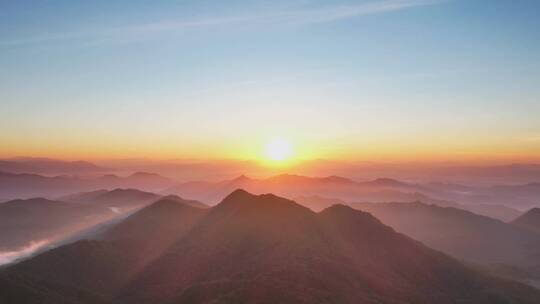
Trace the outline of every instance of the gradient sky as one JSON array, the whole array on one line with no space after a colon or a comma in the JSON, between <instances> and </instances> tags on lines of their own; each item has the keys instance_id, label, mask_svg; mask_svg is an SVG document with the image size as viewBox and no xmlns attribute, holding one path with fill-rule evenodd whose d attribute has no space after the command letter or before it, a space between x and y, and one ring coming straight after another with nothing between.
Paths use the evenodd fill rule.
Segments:
<instances>
[{"instance_id":1,"label":"gradient sky","mask_svg":"<svg viewBox=\"0 0 540 304\"><path fill-rule=\"evenodd\" d=\"M264 144L274 138L284 138L293 144L298 158L389 159L435 159L439 160L484 159L540 161L540 1L476 0L389 0L357 1L264 0L241 1L51 1L1 1L0 9L0 157L37 156L75 158L141 157L164 158L258 158Z\"/></svg>"}]
</instances>

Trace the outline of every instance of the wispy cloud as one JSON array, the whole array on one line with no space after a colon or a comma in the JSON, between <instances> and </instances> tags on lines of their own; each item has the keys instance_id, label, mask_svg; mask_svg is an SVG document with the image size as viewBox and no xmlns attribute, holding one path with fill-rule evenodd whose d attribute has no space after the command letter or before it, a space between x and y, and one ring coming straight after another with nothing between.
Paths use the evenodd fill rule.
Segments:
<instances>
[{"instance_id":1,"label":"wispy cloud","mask_svg":"<svg viewBox=\"0 0 540 304\"><path fill-rule=\"evenodd\" d=\"M141 39L157 34L171 32L186 32L197 29L224 28L238 26L249 28L260 26L287 25L305 25L326 23L355 18L367 15L378 14L402 10L410 8L436 4L440 3L445 0L382 0L346 5L338 5L283 11L277 11L266 13L259 13L225 16L202 17L194 19L182 20L162 20L154 22L139 24L133 24L121 27L53 33L45 35L29 37L22 37L18 39L0 41L0 45L5 47L71 41L83 41L87 42L120 39Z\"/></svg>"}]
</instances>

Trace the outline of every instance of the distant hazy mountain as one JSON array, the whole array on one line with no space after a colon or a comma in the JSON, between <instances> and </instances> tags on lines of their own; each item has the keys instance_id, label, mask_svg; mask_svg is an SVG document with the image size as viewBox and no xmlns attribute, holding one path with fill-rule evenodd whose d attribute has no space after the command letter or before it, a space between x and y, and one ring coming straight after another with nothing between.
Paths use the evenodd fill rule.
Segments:
<instances>
[{"instance_id":1,"label":"distant hazy mountain","mask_svg":"<svg viewBox=\"0 0 540 304\"><path fill-rule=\"evenodd\" d=\"M223 197L235 189L242 188L257 194L272 193L291 198L305 196L314 196L329 197L346 201L368 201L373 202L404 201L408 202L420 200L432 203L441 203L441 201L433 199L419 192L412 185L389 179L379 179L368 182L357 182L344 178L335 176L325 177L309 177L296 175L284 174L264 179L254 179L242 176L235 179L218 182L190 182L181 184L165 191L167 193L171 193L215 204Z\"/></svg>"},{"instance_id":2,"label":"distant hazy mountain","mask_svg":"<svg viewBox=\"0 0 540 304\"><path fill-rule=\"evenodd\" d=\"M431 183L425 185L426 194L436 198L449 200L467 204L477 204L502 205L516 209L526 209L540 205L540 183L534 183L507 185L500 185L481 187L475 187L452 184Z\"/></svg>"},{"instance_id":3,"label":"distant hazy mountain","mask_svg":"<svg viewBox=\"0 0 540 304\"><path fill-rule=\"evenodd\" d=\"M431 247L442 251L451 255L471 262L483 264L498 264L526 269L534 276L540 276L540 235L522 229L511 224L455 208L428 205L418 202L416 203L363 203L353 204L355 208L369 212L396 230L422 242Z\"/></svg>"},{"instance_id":4,"label":"distant hazy mountain","mask_svg":"<svg viewBox=\"0 0 540 304\"><path fill-rule=\"evenodd\" d=\"M209 208L209 206L202 202L195 200L184 199L176 195L167 195L169 196L164 196L160 198L160 201L169 201L179 203L190 206L200 208Z\"/></svg>"},{"instance_id":5,"label":"distant hazy mountain","mask_svg":"<svg viewBox=\"0 0 540 304\"><path fill-rule=\"evenodd\" d=\"M307 207L316 212L319 212L327 208L338 204L343 205L347 205L348 203L342 200L333 198L329 198L320 196L299 196L294 198L294 201L302 205Z\"/></svg>"},{"instance_id":6,"label":"distant hazy mountain","mask_svg":"<svg viewBox=\"0 0 540 304\"><path fill-rule=\"evenodd\" d=\"M482 204L469 204L465 205L446 201L439 201L435 203L442 207L450 207L470 211L477 214L486 216L504 221L508 221L513 220L523 213L519 211L505 206ZM295 201L315 211L320 211L335 204L341 204L355 207L356 202L349 203L339 199L319 196L300 196L293 199L296 200Z\"/></svg>"},{"instance_id":7,"label":"distant hazy mountain","mask_svg":"<svg viewBox=\"0 0 540 304\"><path fill-rule=\"evenodd\" d=\"M522 184L532 182L540 182L540 164L479 165L467 165L456 163L424 163L372 162L368 161L358 162L317 159L300 162L291 167L291 171L299 175L316 176L323 176L331 174L349 177L359 181L364 180L371 180L381 177L390 177L394 179L405 181L414 181L418 183L428 183L436 181L447 183L480 186L488 186L498 184ZM143 171L154 172L166 176L170 176L182 181L216 179L224 180L243 173L255 176L264 176L280 174L284 170L268 168L255 161L223 160L204 160L182 159L162 161L143 159L128 159L122 160L101 161L100 164L126 172L131 171Z\"/></svg>"},{"instance_id":8,"label":"distant hazy mountain","mask_svg":"<svg viewBox=\"0 0 540 304\"><path fill-rule=\"evenodd\" d=\"M151 203L161 197L160 195L135 189L123 189L120 188L109 191L105 190L100 190L69 195L59 198L64 201L90 205L97 205L110 208L118 208L122 209L125 208L129 209Z\"/></svg>"},{"instance_id":9,"label":"distant hazy mountain","mask_svg":"<svg viewBox=\"0 0 540 304\"><path fill-rule=\"evenodd\" d=\"M223 196L237 188L242 188L258 194L273 193L286 197L296 199L313 210L319 211L336 203L359 202L406 202L421 201L425 203L464 209L480 214L507 221L514 219L522 213L510 207L492 204L460 204L448 199L457 198L465 186L442 184L429 184L423 185L407 183L389 178L380 178L370 181L358 182L338 176L322 177L310 177L295 175L284 174L264 179L257 179L249 178L243 175L235 179L218 182L192 182L184 183L166 190L165 193L174 193L184 197L188 197L216 204Z\"/></svg>"},{"instance_id":10,"label":"distant hazy mountain","mask_svg":"<svg viewBox=\"0 0 540 304\"><path fill-rule=\"evenodd\" d=\"M516 219L512 222L515 225L524 229L538 233L540 233L540 208L533 208L528 211L524 214Z\"/></svg>"},{"instance_id":11,"label":"distant hazy mountain","mask_svg":"<svg viewBox=\"0 0 540 304\"><path fill-rule=\"evenodd\" d=\"M96 183L105 186L102 188L134 188L145 191L160 191L173 185L177 183L172 180L154 173L141 172L137 172L128 176L122 177L114 175L105 175L97 179L96 178Z\"/></svg>"},{"instance_id":12,"label":"distant hazy mountain","mask_svg":"<svg viewBox=\"0 0 540 304\"><path fill-rule=\"evenodd\" d=\"M393 231L369 214L340 205L334 206L317 213L286 199L269 194L257 196L238 190L230 194L218 205L209 209L202 209L169 200L158 202L142 210L111 229L103 240L78 242L49 251L0 272L0 301L10 298L18 303L37 303L21 298L27 289L44 300L38 303L50 303L49 291L34 282L44 282L62 288L53 288L51 297L67 299L77 291L85 296L72 303L94 303L88 296L102 297L115 303L382 303L463 303L539 303L540 291L518 283L492 278L469 269L457 261Z\"/></svg>"},{"instance_id":13,"label":"distant hazy mountain","mask_svg":"<svg viewBox=\"0 0 540 304\"><path fill-rule=\"evenodd\" d=\"M82 175L110 172L112 169L101 167L86 161L66 161L43 158L13 158L11 159L0 160L0 171L14 173L29 173L50 175L67 174Z\"/></svg>"},{"instance_id":14,"label":"distant hazy mountain","mask_svg":"<svg viewBox=\"0 0 540 304\"><path fill-rule=\"evenodd\" d=\"M65 196L60 200L49 200L41 198L22 200L14 200L0 204L0 259L3 252L22 250L33 243L44 241L48 243L59 240L72 234L102 222L109 220L127 212L145 206L158 200L161 196L156 194L132 189L117 189L109 191L102 190ZM204 206L201 202L194 201L184 201L190 204ZM169 200L183 201L180 197L168 197Z\"/></svg>"},{"instance_id":15,"label":"distant hazy mountain","mask_svg":"<svg viewBox=\"0 0 540 304\"><path fill-rule=\"evenodd\" d=\"M39 198L24 200L15 200L0 204L0 258L3 252L17 251L38 242L48 243L66 236L72 233L114 217L116 214L107 208L95 206L79 206L64 202L47 200Z\"/></svg>"},{"instance_id":16,"label":"distant hazy mountain","mask_svg":"<svg viewBox=\"0 0 540 304\"><path fill-rule=\"evenodd\" d=\"M486 216L506 222L508 222L515 219L524 213L522 212L510 207L502 205L488 204L461 204L455 207L469 211L477 214Z\"/></svg>"},{"instance_id":17,"label":"distant hazy mountain","mask_svg":"<svg viewBox=\"0 0 540 304\"><path fill-rule=\"evenodd\" d=\"M97 177L91 177L61 176L50 177L34 174L17 174L0 172L0 198L7 199L41 197L53 198L77 192L89 191L93 191L101 189L111 190L117 188L136 188L140 190L157 192L172 186L175 182L161 176L149 173L135 173L125 177L121 177L114 175L108 175Z\"/></svg>"},{"instance_id":18,"label":"distant hazy mountain","mask_svg":"<svg viewBox=\"0 0 540 304\"><path fill-rule=\"evenodd\" d=\"M481 189L476 191L480 196L484 195L489 197L485 200L492 203L509 204L516 207L525 208L537 207L540 206L540 183L536 182L537 183L530 183L518 185L505 185L495 186L485 189Z\"/></svg>"}]
</instances>

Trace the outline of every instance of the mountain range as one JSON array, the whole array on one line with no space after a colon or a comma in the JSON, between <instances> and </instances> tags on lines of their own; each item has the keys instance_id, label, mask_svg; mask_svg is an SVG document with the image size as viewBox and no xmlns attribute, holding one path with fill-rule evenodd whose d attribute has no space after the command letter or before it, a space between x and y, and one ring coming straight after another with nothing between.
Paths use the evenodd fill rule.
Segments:
<instances>
[{"instance_id":1,"label":"mountain range","mask_svg":"<svg viewBox=\"0 0 540 304\"><path fill-rule=\"evenodd\" d=\"M55 198L79 192L100 190L101 189L110 190L118 188L135 188L144 191L148 191L157 192L172 186L176 183L169 179L156 174L142 172L138 172L123 177L111 174L94 177L86 177L62 175L53 177L26 173L19 174L0 172L0 197L4 200L23 198L31 198L38 197Z\"/></svg>"},{"instance_id":2,"label":"mountain range","mask_svg":"<svg viewBox=\"0 0 540 304\"><path fill-rule=\"evenodd\" d=\"M316 211L319 211L337 202L345 204L357 202L410 202L419 201L429 204L465 209L481 215L485 215L509 222L521 215L520 211L513 208L512 200L506 201L504 205L494 204L488 199L471 201L461 196L465 189L478 191L485 188L476 188L457 185L441 184L413 184L387 178L380 178L370 181L358 182L346 178L334 176L324 177L313 177L285 174L262 179L249 178L243 175L231 180L227 180L216 182L189 182L180 184L164 191L164 193L173 193L184 197L188 197L215 204L225 195L237 188L242 188L254 193L273 193L293 199L298 199L302 203Z\"/></svg>"},{"instance_id":3,"label":"mountain range","mask_svg":"<svg viewBox=\"0 0 540 304\"><path fill-rule=\"evenodd\" d=\"M163 197L156 194L133 189L116 189L111 191L103 190L70 195L57 200L50 200L42 198L24 199L13 200L0 204L0 253L0 258L3 252L15 252L37 243L51 243L60 240L89 228L150 204ZM203 208L205 205L197 201L184 200L176 196L166 196L166 200L181 201Z\"/></svg>"},{"instance_id":4,"label":"mountain range","mask_svg":"<svg viewBox=\"0 0 540 304\"><path fill-rule=\"evenodd\" d=\"M86 161L66 161L53 159L43 158L17 157L19 158L4 159L0 160L0 171L12 173L27 173L51 175L66 174L74 174L78 175L102 173L110 172L112 169L99 166Z\"/></svg>"},{"instance_id":5,"label":"mountain range","mask_svg":"<svg viewBox=\"0 0 540 304\"><path fill-rule=\"evenodd\" d=\"M540 277L540 235L521 228L512 223L507 223L460 209L426 204L419 202L412 203L354 203L353 207L370 213L398 231L424 243L432 248L442 251L457 258L473 263L491 267L492 271L499 270L498 274L506 276L515 276L518 271L520 279L536 282ZM511 268L514 272L508 272Z\"/></svg>"},{"instance_id":6,"label":"mountain range","mask_svg":"<svg viewBox=\"0 0 540 304\"><path fill-rule=\"evenodd\" d=\"M536 183L482 187L477 187L454 184L432 182L423 184L406 182L388 178L379 178L368 181L356 181L338 176L318 177L284 174L260 179L250 178L243 175L233 179L215 182L203 181L187 182L181 183L153 173L137 172L126 176L106 175L87 177L60 175L62 176L46 176L26 173L20 174L0 172L0 200L40 197L55 199L72 193L94 191L102 189L109 190L117 188L133 188L163 194L174 194L215 204L225 195L237 188L243 188L255 193L273 193L290 198L305 196L319 197L340 200L344 202L407 202L420 201L441 206L453 206L506 221L510 221L518 217L522 211L538 206L540 201L540 184Z\"/></svg>"},{"instance_id":7,"label":"mountain range","mask_svg":"<svg viewBox=\"0 0 540 304\"><path fill-rule=\"evenodd\" d=\"M82 240L48 251L0 271L0 301L17 303L295 303L539 303L540 291L511 281L495 278L472 269L454 259L396 232L371 215L344 205L335 205L317 213L290 200L270 194L254 195L242 190L235 190L213 208L201 208L176 200L164 199L144 208L92 240Z\"/></svg>"}]
</instances>

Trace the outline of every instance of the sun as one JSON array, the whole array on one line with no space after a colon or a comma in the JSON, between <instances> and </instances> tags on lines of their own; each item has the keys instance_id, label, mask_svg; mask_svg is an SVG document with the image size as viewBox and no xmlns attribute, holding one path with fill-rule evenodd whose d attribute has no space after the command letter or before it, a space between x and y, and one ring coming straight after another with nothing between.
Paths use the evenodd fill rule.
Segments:
<instances>
[{"instance_id":1,"label":"sun","mask_svg":"<svg viewBox=\"0 0 540 304\"><path fill-rule=\"evenodd\" d=\"M265 157L270 160L274 162L283 162L291 158L294 154L292 146L286 140L282 139L274 139L266 144L265 149Z\"/></svg>"}]
</instances>

